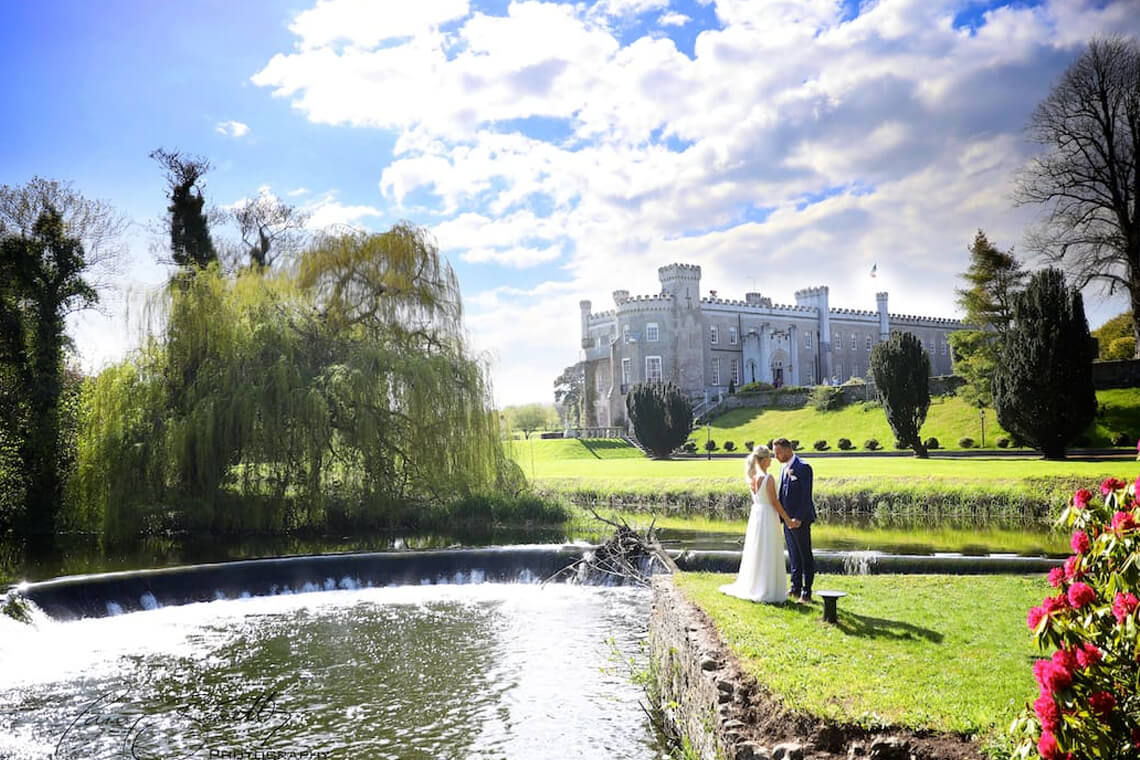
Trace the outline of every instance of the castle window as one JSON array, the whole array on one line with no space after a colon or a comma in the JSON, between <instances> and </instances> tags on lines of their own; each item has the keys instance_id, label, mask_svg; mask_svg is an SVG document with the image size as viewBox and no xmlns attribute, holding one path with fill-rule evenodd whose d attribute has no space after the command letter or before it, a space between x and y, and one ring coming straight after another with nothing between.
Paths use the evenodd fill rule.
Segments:
<instances>
[{"instance_id":1,"label":"castle window","mask_svg":"<svg viewBox=\"0 0 1140 760\"><path fill-rule=\"evenodd\" d=\"M718 344L719 333L717 325L711 325L710 328L710 340L711 344Z\"/></svg>"},{"instance_id":2,"label":"castle window","mask_svg":"<svg viewBox=\"0 0 1140 760\"><path fill-rule=\"evenodd\" d=\"M805 348L810 350L812 347L812 333L809 331L805 331Z\"/></svg>"},{"instance_id":3,"label":"castle window","mask_svg":"<svg viewBox=\"0 0 1140 760\"><path fill-rule=\"evenodd\" d=\"M841 379L843 378L843 364L837 364L835 368L835 374L836 378Z\"/></svg>"},{"instance_id":4,"label":"castle window","mask_svg":"<svg viewBox=\"0 0 1140 760\"><path fill-rule=\"evenodd\" d=\"M657 323L648 323L646 326L646 342L657 342L659 339L659 331Z\"/></svg>"},{"instance_id":5,"label":"castle window","mask_svg":"<svg viewBox=\"0 0 1140 760\"><path fill-rule=\"evenodd\" d=\"M857 351L857 336L853 333L850 337L850 351Z\"/></svg>"},{"instance_id":6,"label":"castle window","mask_svg":"<svg viewBox=\"0 0 1140 760\"><path fill-rule=\"evenodd\" d=\"M870 352L872 349L872 338L867 335L865 343L866 352Z\"/></svg>"},{"instance_id":7,"label":"castle window","mask_svg":"<svg viewBox=\"0 0 1140 760\"><path fill-rule=\"evenodd\" d=\"M715 357L712 361L711 370L711 384L714 386L720 386L720 359Z\"/></svg>"},{"instance_id":8,"label":"castle window","mask_svg":"<svg viewBox=\"0 0 1140 760\"><path fill-rule=\"evenodd\" d=\"M629 325L623 325L623 343L630 343L630 330Z\"/></svg>"},{"instance_id":9,"label":"castle window","mask_svg":"<svg viewBox=\"0 0 1140 760\"><path fill-rule=\"evenodd\" d=\"M929 355L933 356L935 353L934 343L933 339L928 339L927 343L928 351Z\"/></svg>"},{"instance_id":10,"label":"castle window","mask_svg":"<svg viewBox=\"0 0 1140 760\"><path fill-rule=\"evenodd\" d=\"M663 378L661 356L646 356L646 381L650 383L661 383Z\"/></svg>"},{"instance_id":11,"label":"castle window","mask_svg":"<svg viewBox=\"0 0 1140 760\"><path fill-rule=\"evenodd\" d=\"M736 327L729 327L729 341L730 345L737 345L738 341L737 331Z\"/></svg>"},{"instance_id":12,"label":"castle window","mask_svg":"<svg viewBox=\"0 0 1140 760\"><path fill-rule=\"evenodd\" d=\"M631 382L631 359L627 358L623 358L621 361L621 382L623 386L628 386Z\"/></svg>"},{"instance_id":13,"label":"castle window","mask_svg":"<svg viewBox=\"0 0 1140 760\"><path fill-rule=\"evenodd\" d=\"M832 345L836 347L837 349L841 349L842 345L842 340L841 333L835 331L832 335Z\"/></svg>"},{"instance_id":14,"label":"castle window","mask_svg":"<svg viewBox=\"0 0 1140 760\"><path fill-rule=\"evenodd\" d=\"M947 355L948 347L947 340L944 334L941 339L941 353L943 356Z\"/></svg>"},{"instance_id":15,"label":"castle window","mask_svg":"<svg viewBox=\"0 0 1140 760\"><path fill-rule=\"evenodd\" d=\"M739 363L737 359L731 359L730 364L731 380L734 385L739 385L740 381L739 367Z\"/></svg>"}]
</instances>

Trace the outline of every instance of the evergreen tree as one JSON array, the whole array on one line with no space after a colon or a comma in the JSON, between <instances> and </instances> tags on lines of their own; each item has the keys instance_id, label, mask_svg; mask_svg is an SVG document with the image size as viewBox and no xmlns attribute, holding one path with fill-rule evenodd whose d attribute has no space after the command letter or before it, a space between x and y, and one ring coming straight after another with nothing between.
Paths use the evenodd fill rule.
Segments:
<instances>
[{"instance_id":1,"label":"evergreen tree","mask_svg":"<svg viewBox=\"0 0 1140 760\"><path fill-rule=\"evenodd\" d=\"M907 332L893 333L889 339L874 346L870 359L870 367L889 424L897 439L903 446L912 448L917 458L927 458L928 452L919 434L930 404L929 386L930 364L929 357L918 338Z\"/></svg>"},{"instance_id":2,"label":"evergreen tree","mask_svg":"<svg viewBox=\"0 0 1140 760\"><path fill-rule=\"evenodd\" d=\"M1012 252L1001 252L979 229L970 248L970 267L961 275L970 287L956 290L957 302L965 314L963 321L970 328L953 332L948 340L954 352L954 372L965 380L958 394L978 409L992 407L992 379L1001 340L1012 318L1012 300L1023 284L1026 274Z\"/></svg>"},{"instance_id":3,"label":"evergreen tree","mask_svg":"<svg viewBox=\"0 0 1140 760\"><path fill-rule=\"evenodd\" d=\"M673 383L648 383L633 385L626 398L627 412L637 439L655 458L668 458L671 453L685 442L692 428L693 420L691 403Z\"/></svg>"},{"instance_id":4,"label":"evergreen tree","mask_svg":"<svg viewBox=\"0 0 1140 760\"><path fill-rule=\"evenodd\" d=\"M562 372L554 381L554 400L565 425L569 427L581 427L583 422L583 413L586 397L585 363L579 362L565 368Z\"/></svg>"},{"instance_id":5,"label":"evergreen tree","mask_svg":"<svg viewBox=\"0 0 1140 760\"><path fill-rule=\"evenodd\" d=\"M202 177L211 168L209 162L201 157L184 155L177 151L169 152L160 148L153 151L149 156L165 168L171 203L168 207L171 254L173 261L181 267L205 268L211 263L217 261L218 256L210 236L208 215L204 212L204 203Z\"/></svg>"},{"instance_id":6,"label":"evergreen tree","mask_svg":"<svg viewBox=\"0 0 1140 760\"><path fill-rule=\"evenodd\" d=\"M1063 274L1057 269L1049 268L1035 273L1025 290L1014 299L1013 321L1002 343L1001 359L995 370L993 391L998 420L1003 428L1042 452L1047 460L1064 458L1066 446L1086 429L1095 417L1096 401L1091 365L1096 353L1096 346L1090 335L1079 291L1066 285Z\"/></svg>"}]
</instances>

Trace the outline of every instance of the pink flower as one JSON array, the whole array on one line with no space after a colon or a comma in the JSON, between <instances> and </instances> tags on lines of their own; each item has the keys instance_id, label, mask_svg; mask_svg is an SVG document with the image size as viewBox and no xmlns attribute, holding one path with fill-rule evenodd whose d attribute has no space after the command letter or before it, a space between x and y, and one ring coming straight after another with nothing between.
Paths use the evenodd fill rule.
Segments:
<instances>
[{"instance_id":1,"label":"pink flower","mask_svg":"<svg viewBox=\"0 0 1140 760\"><path fill-rule=\"evenodd\" d=\"M1066 576L1064 567L1059 566L1051 569L1048 575L1048 578L1050 585L1056 588L1060 588Z\"/></svg>"},{"instance_id":2,"label":"pink flower","mask_svg":"<svg viewBox=\"0 0 1140 760\"><path fill-rule=\"evenodd\" d=\"M1087 534L1083 531L1075 531L1071 538L1071 547L1074 553L1081 554L1088 552L1091 545Z\"/></svg>"},{"instance_id":3,"label":"pink flower","mask_svg":"<svg viewBox=\"0 0 1140 760\"><path fill-rule=\"evenodd\" d=\"M1129 592L1125 593L1117 592L1115 596L1112 609L1114 616L1119 624L1123 625L1126 618L1135 611L1140 602L1136 595Z\"/></svg>"},{"instance_id":4,"label":"pink flower","mask_svg":"<svg viewBox=\"0 0 1140 760\"><path fill-rule=\"evenodd\" d=\"M1083 669L1100 662L1102 659L1102 652L1094 645L1085 641L1076 651L1076 657L1079 668Z\"/></svg>"},{"instance_id":5,"label":"pink flower","mask_svg":"<svg viewBox=\"0 0 1140 760\"><path fill-rule=\"evenodd\" d=\"M1101 484L1100 488L1102 495L1106 496L1115 491L1123 488L1127 485L1125 482L1116 478L1107 478Z\"/></svg>"},{"instance_id":6,"label":"pink flower","mask_svg":"<svg viewBox=\"0 0 1140 760\"><path fill-rule=\"evenodd\" d=\"M1092 492L1083 488L1076 491L1073 497L1073 506L1079 509L1085 509L1092 497Z\"/></svg>"},{"instance_id":7,"label":"pink flower","mask_svg":"<svg viewBox=\"0 0 1140 760\"><path fill-rule=\"evenodd\" d=\"M1112 694L1104 691L1100 691L1092 694L1089 699L1090 706L1093 712L1103 717L1111 713L1116 704L1116 700Z\"/></svg>"},{"instance_id":8,"label":"pink flower","mask_svg":"<svg viewBox=\"0 0 1140 760\"><path fill-rule=\"evenodd\" d=\"M1080 577L1082 574L1078 567L1081 557L1078 555L1072 555L1066 559L1064 565L1064 572L1066 579L1072 579Z\"/></svg>"},{"instance_id":9,"label":"pink flower","mask_svg":"<svg viewBox=\"0 0 1140 760\"><path fill-rule=\"evenodd\" d=\"M1077 659L1074 650L1068 650L1062 649L1053 653L1052 660L1053 664L1070 672L1077 669Z\"/></svg>"},{"instance_id":10,"label":"pink flower","mask_svg":"<svg viewBox=\"0 0 1140 760\"><path fill-rule=\"evenodd\" d=\"M1060 724L1060 712L1054 699L1052 696L1042 695L1034 703L1034 710L1044 730L1051 732L1055 732Z\"/></svg>"},{"instance_id":11,"label":"pink flower","mask_svg":"<svg viewBox=\"0 0 1140 760\"><path fill-rule=\"evenodd\" d=\"M1072 584L1068 591L1067 598L1070 605L1075 609L1079 609L1096 600L1096 592L1092 587L1085 583L1079 581Z\"/></svg>"},{"instance_id":12,"label":"pink flower","mask_svg":"<svg viewBox=\"0 0 1140 760\"><path fill-rule=\"evenodd\" d=\"M1035 606L1029 610L1027 617L1027 624L1030 630L1035 630L1040 622L1046 615L1044 608L1040 606Z\"/></svg>"},{"instance_id":13,"label":"pink flower","mask_svg":"<svg viewBox=\"0 0 1140 760\"><path fill-rule=\"evenodd\" d=\"M1042 603L1042 608L1045 614L1051 614L1057 611L1061 611L1068 608L1068 600L1063 592L1054 597L1046 597Z\"/></svg>"},{"instance_id":14,"label":"pink flower","mask_svg":"<svg viewBox=\"0 0 1140 760\"><path fill-rule=\"evenodd\" d=\"M1046 760L1057 760L1060 756L1059 748L1053 733L1044 729L1038 742L1038 750L1042 758Z\"/></svg>"},{"instance_id":15,"label":"pink flower","mask_svg":"<svg viewBox=\"0 0 1140 760\"><path fill-rule=\"evenodd\" d=\"M1112 521L1113 530L1119 534L1125 531L1135 529L1136 527L1135 519L1130 512L1117 511L1114 515Z\"/></svg>"},{"instance_id":16,"label":"pink flower","mask_svg":"<svg viewBox=\"0 0 1140 760\"><path fill-rule=\"evenodd\" d=\"M1050 660L1037 660L1034 665L1034 674L1039 686L1041 695L1051 695L1069 687L1072 682L1072 672Z\"/></svg>"}]
</instances>

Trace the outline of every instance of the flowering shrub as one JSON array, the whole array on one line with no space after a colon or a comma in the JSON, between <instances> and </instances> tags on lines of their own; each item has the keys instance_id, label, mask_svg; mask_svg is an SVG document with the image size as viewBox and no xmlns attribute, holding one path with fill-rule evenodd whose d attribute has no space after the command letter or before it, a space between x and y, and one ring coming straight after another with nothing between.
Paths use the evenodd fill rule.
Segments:
<instances>
[{"instance_id":1,"label":"flowering shrub","mask_svg":"<svg viewBox=\"0 0 1140 760\"><path fill-rule=\"evenodd\" d=\"M1140 477L1133 485L1110 477L1101 484L1099 502L1092 490L1079 489L1058 522L1071 532L1072 554L1063 565L1049 572L1049 583L1058 591L1030 610L1026 619L1040 649L1051 652L1049 659L1038 659L1032 669L1040 691L1036 699L1010 727L1018 746L1014 757L1071 760L1140 756L1140 647L1137 592L1140 585L1140 503L1137 499Z\"/></svg>"}]
</instances>

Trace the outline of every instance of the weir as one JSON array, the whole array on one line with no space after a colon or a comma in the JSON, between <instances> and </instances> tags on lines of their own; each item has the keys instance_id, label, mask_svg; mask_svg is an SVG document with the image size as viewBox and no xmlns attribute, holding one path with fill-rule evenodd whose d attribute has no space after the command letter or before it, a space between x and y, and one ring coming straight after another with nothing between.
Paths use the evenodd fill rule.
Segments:
<instances>
[{"instance_id":1,"label":"weir","mask_svg":"<svg viewBox=\"0 0 1140 760\"><path fill-rule=\"evenodd\" d=\"M65 620L112 615L199 602L285 594L391 586L454 585L489 583L539 583L598 547L577 545L532 545L483 548L293 556L64 577L19 585L11 592L30 601L53 620ZM875 552L838 552L816 551L817 571L836 574L921 573L979 574L988 573L1041 574L1060 564L1059 560L1018 556L892 555ZM680 570L734 573L740 564L740 551L668 550ZM624 579L608 574L589 578L580 573L556 579L592 585L621 585ZM642 569L648 574L667 571L657 562Z\"/></svg>"}]
</instances>

